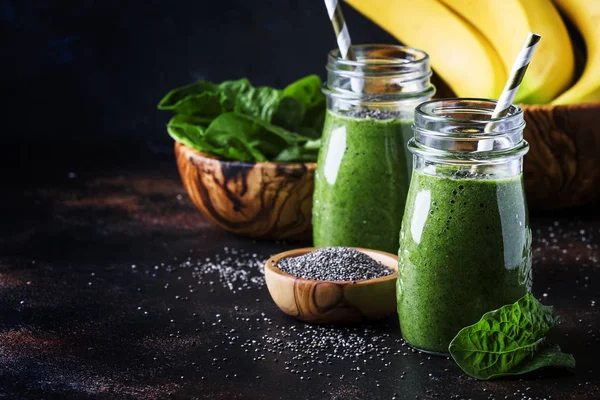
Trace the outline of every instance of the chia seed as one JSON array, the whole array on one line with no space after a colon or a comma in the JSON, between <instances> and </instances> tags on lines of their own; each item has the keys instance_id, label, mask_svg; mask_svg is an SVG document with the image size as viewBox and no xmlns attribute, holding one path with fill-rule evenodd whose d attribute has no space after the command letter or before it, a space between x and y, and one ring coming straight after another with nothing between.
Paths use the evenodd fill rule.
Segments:
<instances>
[{"instance_id":1,"label":"chia seed","mask_svg":"<svg viewBox=\"0 0 600 400\"><path fill-rule=\"evenodd\" d=\"M162 288L168 296L190 297L190 301L154 302L150 296L155 290L142 290L139 304L134 305L140 314L151 311L145 319L157 314L169 329L159 334L146 336L142 342L157 370L175 368L187 371L184 383L198 376L202 382L228 377L260 382L266 378L258 373L278 370L288 375L289 382L319 385L327 390L326 398L359 398L365 392L355 380L359 376L363 382L369 377L381 385L371 397L384 398L409 398L393 391L399 389L398 383L412 385L408 373L427 376L432 372L430 391L423 397L430 398L441 397L435 391L442 383L458 377L459 370L448 365L449 359L430 357L409 347L400 336L396 318L367 325L347 327L305 324L283 316L268 299L268 294L264 287L263 265L271 249L258 251L254 242L248 249L227 247L209 256L195 257L193 251L156 267L138 262L136 268L127 265L133 274L144 274L153 279L155 288ZM534 226L533 242L534 264L546 267L554 265L573 274L572 284L581 287L580 306L588 309L575 321L590 340L598 340L598 330L589 324L589 317L597 308L598 296L584 286L594 279L599 260L600 230L577 217L566 223L545 218ZM106 381L96 382L76 371L66 376L73 381L93 384L94 394L100 385L106 386ZM521 396L528 384L525 380L511 382L517 389L513 396ZM200 358L190 363L178 355L184 351L197 352ZM549 294L543 300L550 298L561 288L549 286L539 292ZM222 300L203 304L214 288ZM0 344L8 341L15 332L0 332ZM248 371L236 370L238 364L249 367ZM400 378L395 383L388 377L392 374ZM566 246L574 248L567 255L563 251ZM94 372L94 376L104 376L106 371ZM454 394L449 398L463 398L462 393ZM189 294L190 284L198 291ZM27 343L34 339L26 336ZM206 355L199 347L206 348ZM128 390L140 389L127 386Z\"/></svg>"},{"instance_id":2,"label":"chia seed","mask_svg":"<svg viewBox=\"0 0 600 400\"><path fill-rule=\"evenodd\" d=\"M316 250L298 257L291 257L280 260L277 266L279 269L291 275L307 279L337 281L356 281L372 279L392 274L394 271L386 266L375 260L364 253L358 251L347 247L329 247Z\"/></svg>"},{"instance_id":3,"label":"chia seed","mask_svg":"<svg viewBox=\"0 0 600 400\"><path fill-rule=\"evenodd\" d=\"M234 294L254 288L260 288L265 285L264 276L264 267L265 259L260 257L256 254L236 249L232 249L225 247L222 254L216 254L212 257L194 261L191 257L176 266L167 266L167 272L176 271L179 269L192 268L192 277L198 279L198 284L204 286L212 286L218 283L224 288L230 291Z\"/></svg>"},{"instance_id":4,"label":"chia seed","mask_svg":"<svg viewBox=\"0 0 600 400\"><path fill-rule=\"evenodd\" d=\"M398 119L402 119L402 113L399 111L384 110L376 109L355 109L347 112L344 115L355 118L368 118L380 120L384 120L397 118Z\"/></svg>"}]
</instances>

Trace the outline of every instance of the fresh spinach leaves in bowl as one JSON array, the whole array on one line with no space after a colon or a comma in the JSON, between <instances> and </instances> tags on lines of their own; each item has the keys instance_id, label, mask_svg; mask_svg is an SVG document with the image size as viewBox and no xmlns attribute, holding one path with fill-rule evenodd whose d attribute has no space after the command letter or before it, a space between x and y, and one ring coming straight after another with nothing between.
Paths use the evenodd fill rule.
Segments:
<instances>
[{"instance_id":1,"label":"fresh spinach leaves in bowl","mask_svg":"<svg viewBox=\"0 0 600 400\"><path fill-rule=\"evenodd\" d=\"M171 111L177 113L167 124L168 132L173 139L202 152L230 160L251 161L304 162L316 161L325 113L325 99L321 91L321 79L315 75L311 75L294 82L281 91L270 87L255 87L246 79L227 81L217 84L206 81L200 81L172 90L158 103L158 109Z\"/></svg>"}]
</instances>

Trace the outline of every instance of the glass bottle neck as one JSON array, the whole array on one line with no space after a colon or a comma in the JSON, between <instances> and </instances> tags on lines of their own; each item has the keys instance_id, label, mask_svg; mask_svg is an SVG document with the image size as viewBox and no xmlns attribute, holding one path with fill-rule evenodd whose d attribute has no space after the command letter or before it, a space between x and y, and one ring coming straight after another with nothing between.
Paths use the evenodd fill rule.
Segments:
<instances>
[{"instance_id":1,"label":"glass bottle neck","mask_svg":"<svg viewBox=\"0 0 600 400\"><path fill-rule=\"evenodd\" d=\"M344 60L339 57L339 50L334 50L329 54L327 66L328 73L326 86L323 90L327 96L329 109L346 109L358 106L366 108L396 108L400 105L410 104L413 108L418 104L429 99L433 96L435 89L430 82L431 73L428 55L421 51L407 47L390 45L363 45L353 47L357 60Z\"/></svg>"},{"instance_id":2,"label":"glass bottle neck","mask_svg":"<svg viewBox=\"0 0 600 400\"><path fill-rule=\"evenodd\" d=\"M484 99L456 99L429 100L415 108L415 117L413 127L414 137L409 141L408 148L415 156L415 168L428 171L445 171L451 174L463 174L476 177L485 177L512 176L522 171L522 159L528 150L528 144L523 138L523 130L525 126L522 110L517 106L510 106L505 116L493 119L491 117L496 105L496 101Z\"/></svg>"}]
</instances>

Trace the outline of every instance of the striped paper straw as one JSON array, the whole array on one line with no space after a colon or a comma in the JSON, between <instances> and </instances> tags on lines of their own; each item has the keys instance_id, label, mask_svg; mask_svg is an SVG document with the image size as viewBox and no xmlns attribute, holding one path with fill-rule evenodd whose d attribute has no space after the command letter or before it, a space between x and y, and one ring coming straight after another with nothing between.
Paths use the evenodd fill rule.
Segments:
<instances>
[{"instance_id":1,"label":"striped paper straw","mask_svg":"<svg viewBox=\"0 0 600 400\"><path fill-rule=\"evenodd\" d=\"M342 59L357 60L351 47L351 41L348 29L343 16L341 8L337 0L325 0L325 4L327 8L328 14L333 26Z\"/></svg>"},{"instance_id":2,"label":"striped paper straw","mask_svg":"<svg viewBox=\"0 0 600 400\"><path fill-rule=\"evenodd\" d=\"M508 80L492 114L491 119L499 118L505 115L513 102L517 92L532 58L538 42L542 39L540 35L530 32L527 37L523 47L517 57L512 67ZM477 151L488 151L493 150L493 145L494 139L485 139L478 142L477 147ZM487 133L492 132L494 123L488 123L483 131Z\"/></svg>"},{"instance_id":3,"label":"striped paper straw","mask_svg":"<svg viewBox=\"0 0 600 400\"><path fill-rule=\"evenodd\" d=\"M540 35L530 32L528 35L523 47L513 65L508 80L493 112L492 118L498 118L504 116L511 105L514 99L525 74L537 45L541 38Z\"/></svg>"}]
</instances>

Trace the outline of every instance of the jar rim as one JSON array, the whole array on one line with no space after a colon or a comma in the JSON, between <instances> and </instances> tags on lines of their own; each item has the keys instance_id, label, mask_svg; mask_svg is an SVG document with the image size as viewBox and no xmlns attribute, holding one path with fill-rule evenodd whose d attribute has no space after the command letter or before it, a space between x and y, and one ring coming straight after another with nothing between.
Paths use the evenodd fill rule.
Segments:
<instances>
[{"instance_id":1,"label":"jar rim","mask_svg":"<svg viewBox=\"0 0 600 400\"><path fill-rule=\"evenodd\" d=\"M491 119L497 100L478 98L446 98L433 100L422 103L415 108L413 128L414 136L408 145L411 152L430 158L450 160L478 160L482 162L494 160L508 159L525 155L529 146L522 136L525 125L523 110L518 106L512 104L508 110L508 115Z\"/></svg>"},{"instance_id":2,"label":"jar rim","mask_svg":"<svg viewBox=\"0 0 600 400\"><path fill-rule=\"evenodd\" d=\"M523 114L522 108L517 105L511 104L508 109L508 115L495 118L467 119L455 118L433 113L437 108L433 107L437 105L441 106L447 103L456 102L455 107L467 108L470 102L474 103L487 104L492 106L486 110L482 108L471 108L474 110L480 110L482 115L491 115L498 100L483 98L465 98L453 97L451 98L433 99L419 104L415 109L415 117L421 117L429 121L440 121L462 123L487 124L501 121L508 122L522 120Z\"/></svg>"},{"instance_id":3,"label":"jar rim","mask_svg":"<svg viewBox=\"0 0 600 400\"><path fill-rule=\"evenodd\" d=\"M330 51L328 55L328 70L330 64L342 66L354 67L371 66L378 67L411 66L418 66L424 64L429 64L429 55L424 51L407 46L387 44L364 44L360 45L353 45L352 47L358 60L344 59L340 57L340 50L336 48ZM382 51L389 50L398 52L398 57L385 57L381 56L378 58L370 58L365 61L365 58L360 58L370 51ZM410 56L415 58L400 57L400 54Z\"/></svg>"},{"instance_id":4,"label":"jar rim","mask_svg":"<svg viewBox=\"0 0 600 400\"><path fill-rule=\"evenodd\" d=\"M327 80L322 90L331 99L364 105L368 103L392 103L409 101L416 104L428 99L436 92L430 81L431 73L428 54L423 51L406 46L381 44L352 45L357 60L346 60L339 57L340 53L337 48L329 52L326 68L327 72Z\"/></svg>"}]
</instances>

